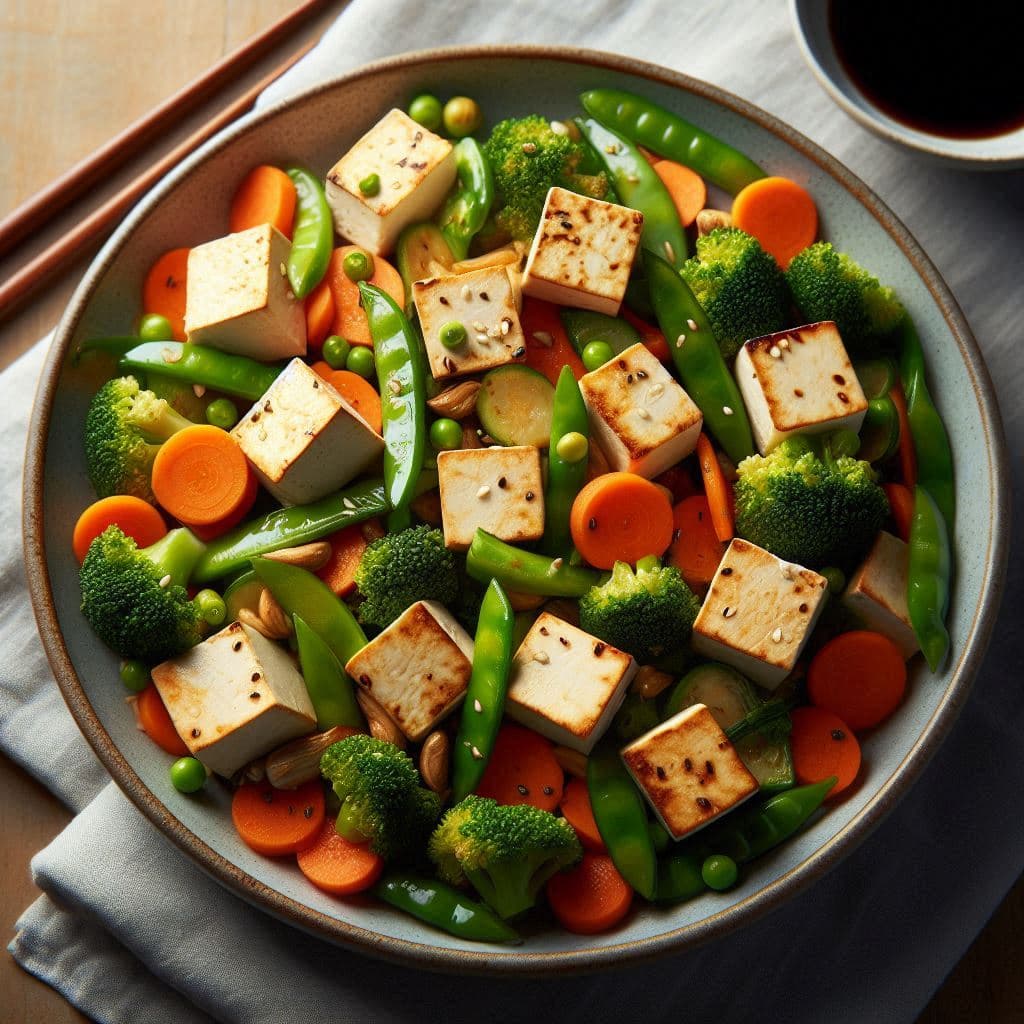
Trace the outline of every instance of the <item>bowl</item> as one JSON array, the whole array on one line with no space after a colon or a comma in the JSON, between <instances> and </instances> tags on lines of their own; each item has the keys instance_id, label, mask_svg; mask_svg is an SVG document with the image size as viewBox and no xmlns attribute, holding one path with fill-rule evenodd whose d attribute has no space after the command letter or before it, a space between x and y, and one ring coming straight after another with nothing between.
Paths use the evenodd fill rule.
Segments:
<instances>
[{"instance_id":1,"label":"bowl","mask_svg":"<svg viewBox=\"0 0 1024 1024\"><path fill-rule=\"evenodd\" d=\"M863 126L883 139L909 149L938 163L977 170L1007 170L1024 166L1024 125L1004 134L975 138L953 138L921 130L891 116L868 98L850 77L838 56L829 26L831 3L820 0L790 0L791 19L803 56L820 83L835 103Z\"/></svg>"},{"instance_id":2,"label":"bowl","mask_svg":"<svg viewBox=\"0 0 1024 1024\"><path fill-rule=\"evenodd\" d=\"M24 519L27 572L43 645L73 716L118 785L153 823L215 880L282 921L355 950L407 964L447 971L542 974L593 969L685 949L748 924L820 878L865 838L913 783L948 731L965 700L992 628L1006 555L1008 475L993 391L977 345L950 292L915 241L877 197L833 158L778 120L734 96L678 73L632 59L584 50L534 47L476 47L423 52L375 63L243 120L181 164L134 209L92 264L60 323L43 372L32 421L25 474ZM252 165L301 160L321 174L383 112L423 90L476 96L490 119L539 110L554 118L573 114L580 91L603 84L640 92L753 155L769 170L804 183L816 197L825 234L896 289L919 325L936 394L953 439L961 517L957 536L972 538L956 550L956 581L950 618L954 654L942 673L928 679L916 663L908 699L899 713L864 739L865 770L858 787L792 840L752 865L738 888L667 909L641 908L610 934L576 937L539 923L517 949L483 947L448 937L371 900L342 901L312 888L293 864L264 858L244 846L231 824L228 787L213 783L195 798L179 794L167 783L168 758L136 729L117 676L118 661L94 636L79 612L80 595L70 537L77 515L93 498L83 465L81 434L85 411L99 382L86 366L73 367L68 354L85 338L124 332L140 313L141 285L146 269L161 251L226 234L228 205L235 185Z\"/></svg>"}]
</instances>

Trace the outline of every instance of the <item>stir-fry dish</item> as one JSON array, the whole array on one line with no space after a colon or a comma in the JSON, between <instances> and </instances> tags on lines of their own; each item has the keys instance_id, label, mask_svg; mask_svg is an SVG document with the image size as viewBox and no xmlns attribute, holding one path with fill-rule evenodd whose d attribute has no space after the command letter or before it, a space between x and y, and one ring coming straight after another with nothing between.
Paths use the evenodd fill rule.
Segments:
<instances>
[{"instance_id":1,"label":"stir-fry dish","mask_svg":"<svg viewBox=\"0 0 1024 1024\"><path fill-rule=\"evenodd\" d=\"M472 98L423 95L382 115L322 177L301 166L257 166L240 182L215 239L159 255L142 284L135 334L86 340L74 357L101 380L83 424L87 473L98 498L74 527L84 618L117 656L139 726L169 758L168 790L230 787L234 829L255 852L294 861L312 885L342 900L363 891L465 941L516 942L520 921L588 934L616 928L643 903L670 904L733 887L754 862L859 784L862 737L899 710L917 652L934 672L945 661L954 502L950 443L925 381L924 350L899 296L824 236L808 185L770 171L668 110L630 93L600 88L581 95L581 114L561 121L531 113L490 125Z\"/></svg>"}]
</instances>

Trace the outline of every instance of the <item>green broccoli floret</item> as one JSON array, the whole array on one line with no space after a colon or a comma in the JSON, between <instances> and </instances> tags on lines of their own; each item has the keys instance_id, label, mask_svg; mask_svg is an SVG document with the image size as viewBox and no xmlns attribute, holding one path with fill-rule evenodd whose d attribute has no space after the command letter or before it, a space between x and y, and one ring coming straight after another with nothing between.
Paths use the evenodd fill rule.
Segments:
<instances>
[{"instance_id":1,"label":"green broccoli floret","mask_svg":"<svg viewBox=\"0 0 1024 1024\"><path fill-rule=\"evenodd\" d=\"M737 534L788 561L815 568L830 564L850 567L862 556L882 527L889 510L888 501L869 463L854 458L848 453L856 450L857 437L847 430L830 435L798 436L786 440L766 456L752 455L739 464L735 492Z\"/></svg>"},{"instance_id":2,"label":"green broccoli floret","mask_svg":"<svg viewBox=\"0 0 1024 1024\"><path fill-rule=\"evenodd\" d=\"M892 289L881 285L877 279L857 264L851 257L834 249L831 243L818 242L798 253L789 264L785 277L796 305L806 322L833 320L847 348L865 350L890 333L905 315L905 310Z\"/></svg>"},{"instance_id":3,"label":"green broccoli floret","mask_svg":"<svg viewBox=\"0 0 1024 1024\"><path fill-rule=\"evenodd\" d=\"M422 786L418 770L410 757L392 743L358 733L328 747L321 757L320 766L322 775L332 786L341 803L336 822L336 832L351 842L369 842L373 851L389 861L410 861L422 854L440 813L440 797Z\"/></svg>"},{"instance_id":4,"label":"green broccoli floret","mask_svg":"<svg viewBox=\"0 0 1024 1024\"><path fill-rule=\"evenodd\" d=\"M86 417L85 430L85 448L87 471L93 487L99 498L117 494L130 494L155 504L150 482L152 465L161 442L192 423L173 409L165 400L142 388L134 377L126 376L108 381L94 396Z\"/></svg>"},{"instance_id":5,"label":"green broccoli floret","mask_svg":"<svg viewBox=\"0 0 1024 1024\"><path fill-rule=\"evenodd\" d=\"M701 603L689 588L676 567L663 567L657 557L640 558L635 571L625 562L616 562L608 580L586 592L579 600L580 627L645 663L687 642Z\"/></svg>"},{"instance_id":6,"label":"green broccoli floret","mask_svg":"<svg viewBox=\"0 0 1024 1024\"><path fill-rule=\"evenodd\" d=\"M428 852L442 879L457 885L467 878L483 899L503 918L512 918L533 906L543 885L555 873L574 864L582 855L582 849L573 829L566 820L528 804L502 805L489 798L470 795L450 810L430 838Z\"/></svg>"},{"instance_id":7,"label":"green broccoli floret","mask_svg":"<svg viewBox=\"0 0 1024 1024\"><path fill-rule=\"evenodd\" d=\"M385 536L370 543L363 554L355 576L357 588L365 600L360 606L359 614L362 622L384 628L388 626L413 604L421 600L433 600L446 605L454 600L459 590L457 564L453 553L446 549L442 532L425 524Z\"/></svg>"},{"instance_id":8,"label":"green broccoli floret","mask_svg":"<svg viewBox=\"0 0 1024 1024\"><path fill-rule=\"evenodd\" d=\"M174 529L153 545L142 549L116 526L110 526L92 542L80 570L83 614L100 639L122 657L155 663L176 655L200 642L202 617L198 608L188 596L185 587L205 545L186 528Z\"/></svg>"},{"instance_id":9,"label":"green broccoli floret","mask_svg":"<svg viewBox=\"0 0 1024 1024\"><path fill-rule=\"evenodd\" d=\"M548 120L538 115L530 115L522 118L504 120L497 124L482 149L493 168L496 197L495 226L515 239L530 241L535 234L548 190L554 185L594 198L605 199L609 190L609 180L603 171L591 174L581 172L589 154L583 143L553 131Z\"/></svg>"},{"instance_id":10,"label":"green broccoli floret","mask_svg":"<svg viewBox=\"0 0 1024 1024\"><path fill-rule=\"evenodd\" d=\"M709 318L723 356L727 361L733 359L746 340L781 330L785 325L789 302L785 279L774 258L765 251L754 237L737 228L718 228L696 240L696 255L685 261L680 272Z\"/></svg>"}]
</instances>

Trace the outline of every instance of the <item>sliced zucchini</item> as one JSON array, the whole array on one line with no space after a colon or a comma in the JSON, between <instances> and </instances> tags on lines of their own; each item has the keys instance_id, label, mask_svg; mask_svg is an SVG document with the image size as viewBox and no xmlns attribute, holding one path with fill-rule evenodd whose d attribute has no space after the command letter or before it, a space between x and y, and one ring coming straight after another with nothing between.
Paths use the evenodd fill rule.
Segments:
<instances>
[{"instance_id":1,"label":"sliced zucchini","mask_svg":"<svg viewBox=\"0 0 1024 1024\"><path fill-rule=\"evenodd\" d=\"M400 235L396 247L397 265L405 286L407 311L412 309L412 286L415 281L424 280L450 271L454 262L454 258L440 229L430 221L408 226Z\"/></svg>"},{"instance_id":2,"label":"sliced zucchini","mask_svg":"<svg viewBox=\"0 0 1024 1024\"><path fill-rule=\"evenodd\" d=\"M610 345L616 355L642 340L633 326L623 319L587 310L565 308L560 311L562 323L577 353L581 356L586 345L594 341L604 341Z\"/></svg>"},{"instance_id":3,"label":"sliced zucchini","mask_svg":"<svg viewBox=\"0 0 1024 1024\"><path fill-rule=\"evenodd\" d=\"M237 620L241 609L246 608L253 612L257 612L260 594L264 586L253 571L249 571L242 574L229 585L222 595L226 606L226 622L232 622Z\"/></svg>"},{"instance_id":4,"label":"sliced zucchini","mask_svg":"<svg viewBox=\"0 0 1024 1024\"><path fill-rule=\"evenodd\" d=\"M532 368L519 364L509 364L489 371L483 378L476 404L476 413L484 430L496 443L507 446L520 445L532 445L541 448L549 447L554 390L548 379Z\"/></svg>"},{"instance_id":5,"label":"sliced zucchini","mask_svg":"<svg viewBox=\"0 0 1024 1024\"><path fill-rule=\"evenodd\" d=\"M857 452L857 458L872 463L881 461L895 452L899 445L900 435L900 426L899 417L895 403L886 395L869 401L866 415L859 434L860 446Z\"/></svg>"},{"instance_id":6,"label":"sliced zucchini","mask_svg":"<svg viewBox=\"0 0 1024 1024\"><path fill-rule=\"evenodd\" d=\"M854 364L854 370L866 399L870 400L883 397L894 387L897 381L895 364L891 360L885 359L874 359Z\"/></svg>"}]
</instances>

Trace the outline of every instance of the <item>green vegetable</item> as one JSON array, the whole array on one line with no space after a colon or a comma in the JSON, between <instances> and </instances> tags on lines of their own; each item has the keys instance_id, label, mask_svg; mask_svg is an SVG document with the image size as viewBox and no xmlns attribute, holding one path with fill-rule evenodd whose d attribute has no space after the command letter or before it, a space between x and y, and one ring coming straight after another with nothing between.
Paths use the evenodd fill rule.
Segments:
<instances>
[{"instance_id":1,"label":"green vegetable","mask_svg":"<svg viewBox=\"0 0 1024 1024\"><path fill-rule=\"evenodd\" d=\"M200 761L193 757L181 757L172 764L169 772L171 783L177 791L186 794L195 793L204 787L207 779L206 770Z\"/></svg>"},{"instance_id":2,"label":"green vegetable","mask_svg":"<svg viewBox=\"0 0 1024 1024\"><path fill-rule=\"evenodd\" d=\"M457 184L441 211L439 222L441 231L455 260L464 260L468 255L471 242L484 226L494 200L494 183L490 166L479 144L472 138L464 138L455 145Z\"/></svg>"},{"instance_id":3,"label":"green vegetable","mask_svg":"<svg viewBox=\"0 0 1024 1024\"><path fill-rule=\"evenodd\" d=\"M609 316L595 311L570 308L563 308L559 311L561 321L574 348L582 359L589 345L596 342L606 344L610 348L613 355L618 354L641 341L639 333L629 322L622 318ZM588 366L588 369L598 368Z\"/></svg>"},{"instance_id":4,"label":"green vegetable","mask_svg":"<svg viewBox=\"0 0 1024 1024\"><path fill-rule=\"evenodd\" d=\"M327 270L333 247L333 218L320 180L305 169L293 167L286 170L295 187L297 199L292 241L286 268L291 289L297 299L305 299L322 280Z\"/></svg>"},{"instance_id":5,"label":"green vegetable","mask_svg":"<svg viewBox=\"0 0 1024 1024\"><path fill-rule=\"evenodd\" d=\"M904 317L905 311L892 289L881 285L877 279L857 264L851 257L834 249L831 243L818 242L799 253L792 259L785 273L794 301L806 322L834 321L847 349L852 352L867 350L891 333Z\"/></svg>"},{"instance_id":6,"label":"green vegetable","mask_svg":"<svg viewBox=\"0 0 1024 1024\"><path fill-rule=\"evenodd\" d=\"M301 672L316 715L318 729L323 731L336 726L347 726L360 730L365 729L365 721L356 699L354 687L342 664L325 641L310 627L300 615L295 614L293 618Z\"/></svg>"},{"instance_id":7,"label":"green vegetable","mask_svg":"<svg viewBox=\"0 0 1024 1024\"><path fill-rule=\"evenodd\" d=\"M138 334L140 339L146 341L173 340L173 327L167 318L159 314L144 314L139 323Z\"/></svg>"},{"instance_id":8,"label":"green vegetable","mask_svg":"<svg viewBox=\"0 0 1024 1024\"><path fill-rule=\"evenodd\" d=\"M892 361L884 358L863 361L854 364L854 370L865 396L869 401L887 396L898 381L896 369Z\"/></svg>"},{"instance_id":9,"label":"green vegetable","mask_svg":"<svg viewBox=\"0 0 1024 1024\"><path fill-rule=\"evenodd\" d=\"M580 597L599 581L601 575L594 570L571 565L566 561L555 567L552 558L524 551L500 540L491 534L478 528L468 551L466 565L469 576L485 584L496 578L507 591L556 597Z\"/></svg>"},{"instance_id":10,"label":"green vegetable","mask_svg":"<svg viewBox=\"0 0 1024 1024\"><path fill-rule=\"evenodd\" d=\"M192 422L201 423L206 420L206 407L216 397L214 392L207 397L206 389L198 389L203 392L198 396L192 385L180 380L173 379L156 372L146 372L144 381L140 380L140 384L144 383L147 390L166 401L177 412Z\"/></svg>"},{"instance_id":11,"label":"green vegetable","mask_svg":"<svg viewBox=\"0 0 1024 1024\"><path fill-rule=\"evenodd\" d=\"M396 263L403 280L406 298L406 311L411 316L414 310L414 282L438 276L439 268L445 272L450 270L454 262L454 257L441 230L432 222L421 222L409 226L402 231L396 243Z\"/></svg>"},{"instance_id":12,"label":"green vegetable","mask_svg":"<svg viewBox=\"0 0 1024 1024\"><path fill-rule=\"evenodd\" d=\"M148 666L144 662L134 659L122 661L119 672L122 681L126 688L133 692L141 692L149 685L151 678Z\"/></svg>"},{"instance_id":13,"label":"green vegetable","mask_svg":"<svg viewBox=\"0 0 1024 1024\"><path fill-rule=\"evenodd\" d=\"M436 451L455 450L462 447L462 426L458 421L448 418L439 418L430 425L430 437L431 445Z\"/></svg>"},{"instance_id":14,"label":"green vegetable","mask_svg":"<svg viewBox=\"0 0 1024 1024\"><path fill-rule=\"evenodd\" d=\"M867 411L859 433L860 446L856 454L864 461L872 463L881 462L897 451L900 438L900 421L898 412L892 399L886 395L869 401Z\"/></svg>"},{"instance_id":15,"label":"green vegetable","mask_svg":"<svg viewBox=\"0 0 1024 1024\"><path fill-rule=\"evenodd\" d=\"M581 359L587 371L591 372L596 370L611 360L615 354L611 345L603 340L596 340L588 343L582 350Z\"/></svg>"},{"instance_id":16,"label":"green vegetable","mask_svg":"<svg viewBox=\"0 0 1024 1024\"><path fill-rule=\"evenodd\" d=\"M363 378L370 379L375 375L376 371L374 352L369 347L362 345L356 345L350 347L345 363L345 368Z\"/></svg>"},{"instance_id":17,"label":"green vegetable","mask_svg":"<svg viewBox=\"0 0 1024 1024\"><path fill-rule=\"evenodd\" d=\"M393 744L357 733L328 747L321 757L320 771L342 803L336 821L337 833L352 842L369 842L371 849L387 861L411 861L419 858L440 813L440 802L437 795L423 787L416 766L408 755Z\"/></svg>"},{"instance_id":18,"label":"green vegetable","mask_svg":"<svg viewBox=\"0 0 1024 1024\"><path fill-rule=\"evenodd\" d=\"M242 356L224 352L205 346L186 344L170 341L143 343L132 348L123 355L119 364L122 371L155 372L177 380L200 385L254 402L264 395L280 373L281 365L267 365Z\"/></svg>"},{"instance_id":19,"label":"green vegetable","mask_svg":"<svg viewBox=\"0 0 1024 1024\"><path fill-rule=\"evenodd\" d=\"M199 610L201 618L210 626L219 627L226 619L226 604L222 597L215 591L211 589L203 589L197 593L193 600Z\"/></svg>"},{"instance_id":20,"label":"green vegetable","mask_svg":"<svg viewBox=\"0 0 1024 1024\"><path fill-rule=\"evenodd\" d=\"M322 348L322 356L331 368L337 370L345 368L352 347L346 339L338 335L332 335L324 341Z\"/></svg>"},{"instance_id":21,"label":"green vegetable","mask_svg":"<svg viewBox=\"0 0 1024 1024\"><path fill-rule=\"evenodd\" d=\"M442 113L442 121L445 132L451 137L460 139L473 134L482 126L483 118L482 110L477 102L469 97L457 96L450 99L445 103Z\"/></svg>"},{"instance_id":22,"label":"green vegetable","mask_svg":"<svg viewBox=\"0 0 1024 1024\"><path fill-rule=\"evenodd\" d=\"M380 176L376 173L371 173L358 182L358 187L361 194L368 198L378 195L380 191Z\"/></svg>"},{"instance_id":23,"label":"green vegetable","mask_svg":"<svg viewBox=\"0 0 1024 1024\"><path fill-rule=\"evenodd\" d=\"M153 545L142 549L116 526L110 526L92 542L80 569L83 614L97 636L123 658L136 659L152 664L168 659L193 646L201 640L201 615L195 603L189 599L185 587L205 546L189 530L180 528L171 531Z\"/></svg>"},{"instance_id":24,"label":"green vegetable","mask_svg":"<svg viewBox=\"0 0 1024 1024\"><path fill-rule=\"evenodd\" d=\"M446 549L442 532L424 524L388 534L371 542L364 552L355 574L356 586L364 599L359 611L362 621L383 628L395 621L406 609L419 600L433 600L446 605L454 600L459 589L457 566L454 554Z\"/></svg>"},{"instance_id":25,"label":"green vegetable","mask_svg":"<svg viewBox=\"0 0 1024 1024\"><path fill-rule=\"evenodd\" d=\"M730 363L746 340L780 331L786 326L789 304L789 296L785 279L774 258L765 251L754 237L736 228L718 228L697 239L695 256L684 263L680 272L708 317L725 360Z\"/></svg>"},{"instance_id":26,"label":"green vegetable","mask_svg":"<svg viewBox=\"0 0 1024 1024\"><path fill-rule=\"evenodd\" d=\"M342 261L342 269L348 279L356 283L367 280L374 275L374 263L372 255L362 250L357 250L347 254Z\"/></svg>"},{"instance_id":27,"label":"green vegetable","mask_svg":"<svg viewBox=\"0 0 1024 1024\"><path fill-rule=\"evenodd\" d=\"M534 905L544 884L557 872L577 862L582 857L582 849L574 831L567 821L528 804L503 806L488 798L469 796L449 810L430 839L428 851L441 879L457 885L468 879L479 894L503 919L513 918Z\"/></svg>"},{"instance_id":28,"label":"green vegetable","mask_svg":"<svg viewBox=\"0 0 1024 1024\"><path fill-rule=\"evenodd\" d=\"M500 445L530 445L545 449L550 441L554 395L554 390L546 377L530 367L520 364L507 364L488 371L483 378L476 402L476 413L485 432Z\"/></svg>"},{"instance_id":29,"label":"green vegetable","mask_svg":"<svg viewBox=\"0 0 1024 1024\"><path fill-rule=\"evenodd\" d=\"M736 862L731 858L723 854L713 854L704 860L701 870L702 879L707 886L716 891L725 891L731 888L735 884L738 877L738 868Z\"/></svg>"},{"instance_id":30,"label":"green vegetable","mask_svg":"<svg viewBox=\"0 0 1024 1024\"><path fill-rule=\"evenodd\" d=\"M786 560L813 568L832 563L850 567L864 554L881 529L889 512L888 502L869 463L844 455L836 455L833 446L844 432L832 435L798 436L787 439L766 456L754 455L740 463L735 488L736 530L739 535Z\"/></svg>"},{"instance_id":31,"label":"green vegetable","mask_svg":"<svg viewBox=\"0 0 1024 1024\"><path fill-rule=\"evenodd\" d=\"M629 743L648 732L659 724L661 720L655 700L645 699L641 694L631 691L627 695L614 717L611 729L614 735L623 743Z\"/></svg>"},{"instance_id":32,"label":"green vegetable","mask_svg":"<svg viewBox=\"0 0 1024 1024\"><path fill-rule=\"evenodd\" d=\"M234 402L227 398L219 398L212 401L206 406L205 415L206 422L225 430L230 430L237 422L239 418L238 410Z\"/></svg>"},{"instance_id":33,"label":"green vegetable","mask_svg":"<svg viewBox=\"0 0 1024 1024\"><path fill-rule=\"evenodd\" d=\"M259 598L264 586L254 572L250 570L234 578L224 591L224 598L226 609L226 617L230 623L239 618L239 611L243 608L254 610L258 609Z\"/></svg>"},{"instance_id":34,"label":"green vegetable","mask_svg":"<svg viewBox=\"0 0 1024 1024\"><path fill-rule=\"evenodd\" d=\"M442 345L446 348L452 350L456 349L464 345L467 339L467 334L465 326L460 321L450 321L442 326L439 333L439 337Z\"/></svg>"},{"instance_id":35,"label":"green vegetable","mask_svg":"<svg viewBox=\"0 0 1024 1024\"><path fill-rule=\"evenodd\" d=\"M846 584L846 575L843 570L835 566L827 566L819 570L820 575L824 576L827 582L829 593L835 596L839 595L845 590Z\"/></svg>"},{"instance_id":36,"label":"green vegetable","mask_svg":"<svg viewBox=\"0 0 1024 1024\"><path fill-rule=\"evenodd\" d=\"M515 616L507 596L498 582L492 580L484 595L475 636L472 672L463 703L460 722L452 753L452 802L459 803L477 787L489 761L503 716L512 660Z\"/></svg>"},{"instance_id":37,"label":"green vegetable","mask_svg":"<svg viewBox=\"0 0 1024 1024\"><path fill-rule=\"evenodd\" d=\"M439 99L431 94L421 94L414 98L410 104L408 110L409 117L429 131L437 132L442 124L442 105Z\"/></svg>"},{"instance_id":38,"label":"green vegetable","mask_svg":"<svg viewBox=\"0 0 1024 1024\"><path fill-rule=\"evenodd\" d=\"M637 561L635 573L628 563L616 561L609 580L592 588L579 598L580 628L632 655L644 664L670 650L687 642L701 603L686 584L676 567L662 566L656 556L648 556Z\"/></svg>"},{"instance_id":39,"label":"green vegetable","mask_svg":"<svg viewBox=\"0 0 1024 1024\"><path fill-rule=\"evenodd\" d=\"M945 620L948 609L952 563L949 539L944 519L938 504L926 487L918 483L914 492L914 509L910 531L907 602L910 619L919 644L932 671L937 671L948 651L950 639Z\"/></svg>"},{"instance_id":40,"label":"green vegetable","mask_svg":"<svg viewBox=\"0 0 1024 1024\"><path fill-rule=\"evenodd\" d=\"M571 464L578 464L587 458L589 451L589 442L584 433L574 430L564 434L551 446L555 453L561 461ZM553 426L553 437L556 432Z\"/></svg>"}]
</instances>

